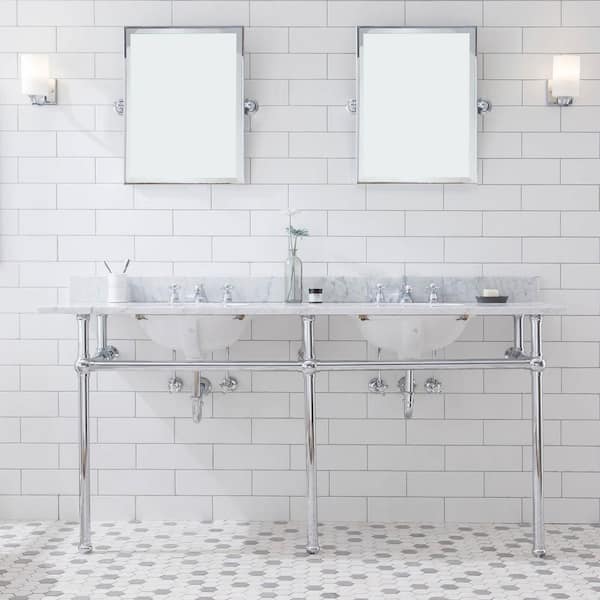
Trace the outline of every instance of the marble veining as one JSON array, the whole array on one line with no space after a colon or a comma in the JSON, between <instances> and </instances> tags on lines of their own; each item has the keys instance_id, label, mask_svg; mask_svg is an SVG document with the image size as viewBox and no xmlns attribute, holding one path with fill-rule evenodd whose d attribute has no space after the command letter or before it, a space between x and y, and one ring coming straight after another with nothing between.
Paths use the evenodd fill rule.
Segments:
<instances>
[{"instance_id":1,"label":"marble veining","mask_svg":"<svg viewBox=\"0 0 600 600\"><path fill-rule=\"evenodd\" d=\"M232 284L234 302L282 302L284 295L284 280L280 277L231 278L213 277L204 278L176 277L133 277L129 278L130 302L167 302L169 297L169 285L176 284L180 286L182 302L191 301L194 286L202 283L210 302L220 302L223 295L223 285ZM472 303L483 288L496 288L504 295L509 295L509 302L532 302L538 300L538 277L485 277L467 278L445 277L416 277L406 280L412 288L412 294L415 302L427 302L430 283L435 282L440 288L440 302L451 302ZM305 278L304 283L305 300L310 287L319 287L324 289L324 302L349 302L353 303L372 302L377 284L384 285L386 302L394 303L398 301L404 282L404 278L374 277L325 277ZM88 304L106 300L106 277L73 277L71 284L70 300L72 304Z\"/></svg>"}]
</instances>

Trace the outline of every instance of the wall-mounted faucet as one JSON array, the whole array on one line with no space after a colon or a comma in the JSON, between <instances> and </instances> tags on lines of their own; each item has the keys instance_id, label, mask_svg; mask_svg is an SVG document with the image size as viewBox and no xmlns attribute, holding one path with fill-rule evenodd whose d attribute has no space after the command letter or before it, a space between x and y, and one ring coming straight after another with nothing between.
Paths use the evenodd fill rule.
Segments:
<instances>
[{"instance_id":1,"label":"wall-mounted faucet","mask_svg":"<svg viewBox=\"0 0 600 600\"><path fill-rule=\"evenodd\" d=\"M431 394L440 394L442 391L442 382L433 376L427 378L424 384L424 389L426 393Z\"/></svg>"},{"instance_id":2,"label":"wall-mounted faucet","mask_svg":"<svg viewBox=\"0 0 600 600\"><path fill-rule=\"evenodd\" d=\"M169 286L170 295L169 296L169 303L172 304L180 302L180 287L178 284L174 283Z\"/></svg>"},{"instance_id":3,"label":"wall-mounted faucet","mask_svg":"<svg viewBox=\"0 0 600 600\"><path fill-rule=\"evenodd\" d=\"M415 394L415 389L414 370L407 370L404 377L401 378L398 382L398 387L404 395L404 415L406 419L412 418L414 410Z\"/></svg>"},{"instance_id":4,"label":"wall-mounted faucet","mask_svg":"<svg viewBox=\"0 0 600 600\"><path fill-rule=\"evenodd\" d=\"M192 403L192 419L194 423L200 423L203 415L204 397L211 393L212 393L212 384L210 380L201 376L199 371L194 371L193 374L192 393L191 397Z\"/></svg>"}]
</instances>

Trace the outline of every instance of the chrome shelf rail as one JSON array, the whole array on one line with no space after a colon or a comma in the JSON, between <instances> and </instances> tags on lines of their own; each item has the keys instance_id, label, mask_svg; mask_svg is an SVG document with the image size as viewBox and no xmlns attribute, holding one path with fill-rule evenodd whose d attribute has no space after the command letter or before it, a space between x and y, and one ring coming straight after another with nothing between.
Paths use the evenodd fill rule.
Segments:
<instances>
[{"instance_id":1,"label":"chrome shelf rail","mask_svg":"<svg viewBox=\"0 0 600 600\"><path fill-rule=\"evenodd\" d=\"M117 360L109 362L102 360L93 359L81 361L80 368L84 370L97 371L130 370L148 369L157 370L220 370L227 369L265 371L295 371L302 372L307 368L314 371L395 370L413 369L418 370L426 370L434 368L447 370L484 369L530 369L531 358L525 357L520 359L493 358L432 360L388 361L321 361L317 360L303 361L131 361Z\"/></svg>"}]
</instances>

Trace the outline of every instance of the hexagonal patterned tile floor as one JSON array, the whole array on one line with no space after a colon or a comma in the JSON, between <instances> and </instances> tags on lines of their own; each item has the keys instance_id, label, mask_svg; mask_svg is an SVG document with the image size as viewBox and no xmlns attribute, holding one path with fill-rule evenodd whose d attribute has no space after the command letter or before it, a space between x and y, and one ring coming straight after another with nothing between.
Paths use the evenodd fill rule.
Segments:
<instances>
[{"instance_id":1,"label":"hexagonal patterned tile floor","mask_svg":"<svg viewBox=\"0 0 600 600\"><path fill-rule=\"evenodd\" d=\"M448 599L589 600L600 598L600 526L548 526L547 532L549 555L544 559L535 559L530 553L530 527L517 525L486 526L378 524L373 523L321 525L322 554L308 557L303 550L304 528L300 523L244 523L226 522L94 523L94 554L78 555L76 548L78 525L70 522L0 523L0 600L51 598L149 600L232 600L236 599L319 600L325 599L368 600L395 598L438 600Z\"/></svg>"}]
</instances>

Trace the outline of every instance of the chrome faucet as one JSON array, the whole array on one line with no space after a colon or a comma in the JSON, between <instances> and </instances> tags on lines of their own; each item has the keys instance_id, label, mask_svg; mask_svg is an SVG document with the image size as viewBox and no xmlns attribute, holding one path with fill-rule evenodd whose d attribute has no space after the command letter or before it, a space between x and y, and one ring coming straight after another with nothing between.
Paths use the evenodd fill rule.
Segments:
<instances>
[{"instance_id":1,"label":"chrome faucet","mask_svg":"<svg viewBox=\"0 0 600 600\"><path fill-rule=\"evenodd\" d=\"M233 300L232 292L233 288L234 287L230 284L225 284L223 287L223 302L224 304L231 303Z\"/></svg>"},{"instance_id":2,"label":"chrome faucet","mask_svg":"<svg viewBox=\"0 0 600 600\"><path fill-rule=\"evenodd\" d=\"M399 302L402 303L413 303L412 291L412 287L409 285L405 283L402 289L401 297L400 298Z\"/></svg>"},{"instance_id":3,"label":"chrome faucet","mask_svg":"<svg viewBox=\"0 0 600 600\"><path fill-rule=\"evenodd\" d=\"M439 301L439 286L432 282L429 286L429 303L431 304L440 302Z\"/></svg>"},{"instance_id":4,"label":"chrome faucet","mask_svg":"<svg viewBox=\"0 0 600 600\"><path fill-rule=\"evenodd\" d=\"M174 283L169 286L170 294L169 299L169 303L172 304L180 302L180 287L178 284Z\"/></svg>"},{"instance_id":5,"label":"chrome faucet","mask_svg":"<svg viewBox=\"0 0 600 600\"><path fill-rule=\"evenodd\" d=\"M208 298L203 284L194 286L193 299L193 303L208 303Z\"/></svg>"},{"instance_id":6,"label":"chrome faucet","mask_svg":"<svg viewBox=\"0 0 600 600\"><path fill-rule=\"evenodd\" d=\"M385 302L384 285L379 283L376 286L375 303L378 304L383 303Z\"/></svg>"}]
</instances>

